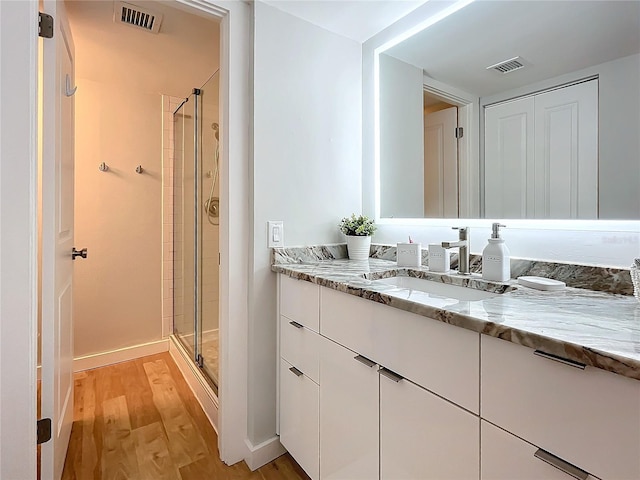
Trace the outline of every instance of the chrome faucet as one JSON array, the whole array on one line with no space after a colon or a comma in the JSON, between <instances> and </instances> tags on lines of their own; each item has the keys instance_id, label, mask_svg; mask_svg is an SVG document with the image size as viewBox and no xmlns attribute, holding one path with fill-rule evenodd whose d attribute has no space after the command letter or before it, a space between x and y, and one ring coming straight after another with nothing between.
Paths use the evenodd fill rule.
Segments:
<instances>
[{"instance_id":1,"label":"chrome faucet","mask_svg":"<svg viewBox=\"0 0 640 480\"><path fill-rule=\"evenodd\" d=\"M459 241L455 242L442 242L442 247L446 249L458 247L459 248L458 261L458 274L470 275L469 258L469 248L470 244L469 233L469 227L453 227L454 230L459 230Z\"/></svg>"}]
</instances>

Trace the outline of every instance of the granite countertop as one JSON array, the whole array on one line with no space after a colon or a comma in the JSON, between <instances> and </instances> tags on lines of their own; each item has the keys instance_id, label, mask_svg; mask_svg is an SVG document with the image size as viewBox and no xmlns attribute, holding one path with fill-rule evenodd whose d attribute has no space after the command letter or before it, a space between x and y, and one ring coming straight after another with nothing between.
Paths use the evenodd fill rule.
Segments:
<instances>
[{"instance_id":1,"label":"granite countertop","mask_svg":"<svg viewBox=\"0 0 640 480\"><path fill-rule=\"evenodd\" d=\"M273 271L417 314L487 335L496 337L635 379L640 381L640 303L632 296L568 287L562 291L546 292L524 287L513 281L509 284L494 284L494 291L507 291L492 298L476 301L462 301L429 295L420 291L388 285L372 283L376 279L395 276L424 276L447 283L469 282L469 277L432 274L426 267L414 268L399 268L394 261L371 258L367 261L356 262L345 259L317 260L309 259L296 263L276 263L271 267ZM482 278L476 274L470 280Z\"/></svg>"}]
</instances>

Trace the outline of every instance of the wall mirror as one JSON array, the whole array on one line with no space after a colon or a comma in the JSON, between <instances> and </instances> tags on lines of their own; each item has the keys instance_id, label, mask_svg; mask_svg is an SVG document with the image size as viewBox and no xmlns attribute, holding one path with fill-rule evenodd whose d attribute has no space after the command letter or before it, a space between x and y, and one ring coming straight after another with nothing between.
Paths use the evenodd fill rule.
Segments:
<instances>
[{"instance_id":1,"label":"wall mirror","mask_svg":"<svg viewBox=\"0 0 640 480\"><path fill-rule=\"evenodd\" d=\"M378 55L378 139L379 179L378 192L379 218L475 218L640 220L640 1L475 1Z\"/></svg>"}]
</instances>

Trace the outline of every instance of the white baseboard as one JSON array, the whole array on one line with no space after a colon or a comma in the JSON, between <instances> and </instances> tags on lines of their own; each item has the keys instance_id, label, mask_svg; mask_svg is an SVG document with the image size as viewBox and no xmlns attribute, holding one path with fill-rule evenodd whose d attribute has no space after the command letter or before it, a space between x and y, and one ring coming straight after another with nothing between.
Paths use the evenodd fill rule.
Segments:
<instances>
[{"instance_id":1,"label":"white baseboard","mask_svg":"<svg viewBox=\"0 0 640 480\"><path fill-rule=\"evenodd\" d=\"M218 399L201 372L190 357L177 339L172 335L169 340L169 352L204 411L214 429L218 432L218 416L219 408Z\"/></svg>"},{"instance_id":2,"label":"white baseboard","mask_svg":"<svg viewBox=\"0 0 640 480\"><path fill-rule=\"evenodd\" d=\"M78 372L82 371L106 366L131 360L145 356L151 355L168 351L169 347L168 342L168 338L156 341L105 352L83 356L74 359L74 372Z\"/></svg>"},{"instance_id":3,"label":"white baseboard","mask_svg":"<svg viewBox=\"0 0 640 480\"><path fill-rule=\"evenodd\" d=\"M249 468L254 471L278 457L285 453L286 449L281 444L278 436L275 436L255 446L247 439L244 441L249 449L249 456L245 460Z\"/></svg>"}]
</instances>

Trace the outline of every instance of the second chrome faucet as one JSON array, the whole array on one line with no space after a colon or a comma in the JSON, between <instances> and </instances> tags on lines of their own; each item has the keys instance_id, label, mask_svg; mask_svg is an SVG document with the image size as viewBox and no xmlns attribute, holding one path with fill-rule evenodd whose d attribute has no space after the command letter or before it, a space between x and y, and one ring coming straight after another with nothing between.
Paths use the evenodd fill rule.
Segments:
<instances>
[{"instance_id":1,"label":"second chrome faucet","mask_svg":"<svg viewBox=\"0 0 640 480\"><path fill-rule=\"evenodd\" d=\"M469 256L470 241L469 232L469 227L453 227L453 229L459 231L459 240L456 242L441 242L442 247L448 249L457 247L459 248L458 261L458 273L465 275L470 275Z\"/></svg>"}]
</instances>

